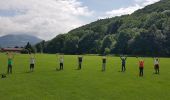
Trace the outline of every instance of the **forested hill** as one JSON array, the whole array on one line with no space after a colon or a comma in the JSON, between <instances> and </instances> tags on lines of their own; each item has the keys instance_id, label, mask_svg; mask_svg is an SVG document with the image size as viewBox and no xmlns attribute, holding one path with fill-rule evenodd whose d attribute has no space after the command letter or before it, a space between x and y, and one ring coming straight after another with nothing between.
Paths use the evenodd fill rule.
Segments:
<instances>
[{"instance_id":1,"label":"forested hill","mask_svg":"<svg viewBox=\"0 0 170 100\"><path fill-rule=\"evenodd\" d=\"M69 54L84 53L89 53L106 54L110 53L115 54L125 54L138 55L161 56L170 56L170 0L161 0L161 1L151 5L139 10L130 15L126 15L118 17L111 18L99 20L90 24L80 27L71 31L66 34L60 34L50 41L49 41L44 44L40 43L36 45L38 51L42 51L39 49L43 48L45 53L65 53Z\"/></svg>"}]
</instances>

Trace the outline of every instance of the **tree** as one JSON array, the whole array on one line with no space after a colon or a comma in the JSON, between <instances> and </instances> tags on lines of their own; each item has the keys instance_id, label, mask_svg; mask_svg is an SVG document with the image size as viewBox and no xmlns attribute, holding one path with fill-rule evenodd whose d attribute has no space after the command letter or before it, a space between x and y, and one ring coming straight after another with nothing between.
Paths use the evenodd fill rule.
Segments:
<instances>
[{"instance_id":1,"label":"tree","mask_svg":"<svg viewBox=\"0 0 170 100\"><path fill-rule=\"evenodd\" d=\"M103 40L102 43L101 49L101 53L104 53L105 52L105 48L112 49L113 49L116 42L115 37L114 35L106 35Z\"/></svg>"},{"instance_id":2,"label":"tree","mask_svg":"<svg viewBox=\"0 0 170 100\"><path fill-rule=\"evenodd\" d=\"M45 40L44 40L39 43L35 45L37 52L42 53L44 52L46 42L45 44Z\"/></svg>"},{"instance_id":3,"label":"tree","mask_svg":"<svg viewBox=\"0 0 170 100\"><path fill-rule=\"evenodd\" d=\"M164 47L164 49L168 57L169 55L170 57L170 19L169 17L163 25L164 29L163 32L166 36L165 42L166 41L164 44L165 49Z\"/></svg>"},{"instance_id":4,"label":"tree","mask_svg":"<svg viewBox=\"0 0 170 100\"><path fill-rule=\"evenodd\" d=\"M123 30L118 34L117 39L117 43L115 45L115 49L113 51L114 53L119 54L128 54L128 45L129 41L136 35L133 34L136 34L131 31L132 30L126 29L128 30Z\"/></svg>"},{"instance_id":5,"label":"tree","mask_svg":"<svg viewBox=\"0 0 170 100\"><path fill-rule=\"evenodd\" d=\"M27 49L29 53L35 53L35 49L36 48L32 47L32 45L28 42L26 46L25 47L26 51Z\"/></svg>"},{"instance_id":6,"label":"tree","mask_svg":"<svg viewBox=\"0 0 170 100\"><path fill-rule=\"evenodd\" d=\"M79 53L96 53L96 47L101 47L99 46L95 46L99 44L100 43L96 43L96 41L94 40L98 40L100 38L100 34L98 33L87 33L89 34L85 34L82 38L80 38L78 46L79 47L78 50Z\"/></svg>"},{"instance_id":7,"label":"tree","mask_svg":"<svg viewBox=\"0 0 170 100\"><path fill-rule=\"evenodd\" d=\"M109 48L105 48L104 53L106 55L110 54L111 50Z\"/></svg>"},{"instance_id":8,"label":"tree","mask_svg":"<svg viewBox=\"0 0 170 100\"><path fill-rule=\"evenodd\" d=\"M108 24L108 28L107 33L110 34L116 34L118 30L123 23L122 24L122 20L119 19L117 20L118 19L114 20L109 26Z\"/></svg>"},{"instance_id":9,"label":"tree","mask_svg":"<svg viewBox=\"0 0 170 100\"><path fill-rule=\"evenodd\" d=\"M61 34L57 36L55 36L57 37L51 40L52 41L47 42L47 45L45 49L44 50L45 52L50 53L63 53L64 42L65 40L66 35L65 34Z\"/></svg>"},{"instance_id":10,"label":"tree","mask_svg":"<svg viewBox=\"0 0 170 100\"><path fill-rule=\"evenodd\" d=\"M77 37L72 36L68 35L67 35L65 39L63 50L65 53L70 54L76 54L78 49L78 44L79 38Z\"/></svg>"}]
</instances>

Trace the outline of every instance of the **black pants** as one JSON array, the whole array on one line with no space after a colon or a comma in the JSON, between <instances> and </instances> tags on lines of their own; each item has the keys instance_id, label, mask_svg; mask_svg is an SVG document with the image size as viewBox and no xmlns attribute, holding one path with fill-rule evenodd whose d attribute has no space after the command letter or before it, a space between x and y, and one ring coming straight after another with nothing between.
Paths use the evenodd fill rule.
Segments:
<instances>
[{"instance_id":1,"label":"black pants","mask_svg":"<svg viewBox=\"0 0 170 100\"><path fill-rule=\"evenodd\" d=\"M139 69L139 76L143 76L143 69L145 68L141 67Z\"/></svg>"},{"instance_id":2,"label":"black pants","mask_svg":"<svg viewBox=\"0 0 170 100\"><path fill-rule=\"evenodd\" d=\"M30 64L30 71L33 71L34 69L34 64Z\"/></svg>"},{"instance_id":3,"label":"black pants","mask_svg":"<svg viewBox=\"0 0 170 100\"><path fill-rule=\"evenodd\" d=\"M154 68L155 66L155 73L158 74L159 74L159 65L155 65Z\"/></svg>"},{"instance_id":4,"label":"black pants","mask_svg":"<svg viewBox=\"0 0 170 100\"><path fill-rule=\"evenodd\" d=\"M126 67L125 64L122 64L122 72L125 72L126 71Z\"/></svg>"},{"instance_id":5,"label":"black pants","mask_svg":"<svg viewBox=\"0 0 170 100\"><path fill-rule=\"evenodd\" d=\"M60 63L60 70L63 70L63 63Z\"/></svg>"},{"instance_id":6,"label":"black pants","mask_svg":"<svg viewBox=\"0 0 170 100\"><path fill-rule=\"evenodd\" d=\"M12 74L12 65L8 65L8 69L7 73L10 74Z\"/></svg>"},{"instance_id":7,"label":"black pants","mask_svg":"<svg viewBox=\"0 0 170 100\"><path fill-rule=\"evenodd\" d=\"M79 62L79 68L77 69L81 69L82 65L82 62Z\"/></svg>"}]
</instances>

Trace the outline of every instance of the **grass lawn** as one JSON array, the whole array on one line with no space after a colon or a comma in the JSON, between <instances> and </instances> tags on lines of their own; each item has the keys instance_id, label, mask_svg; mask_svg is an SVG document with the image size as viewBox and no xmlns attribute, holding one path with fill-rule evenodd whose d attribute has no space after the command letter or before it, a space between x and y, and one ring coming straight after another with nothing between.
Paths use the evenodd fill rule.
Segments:
<instances>
[{"instance_id":1,"label":"grass lawn","mask_svg":"<svg viewBox=\"0 0 170 100\"><path fill-rule=\"evenodd\" d=\"M138 74L139 69L138 68L138 62L136 58L127 58L127 70L125 73L119 72L121 68L121 62L120 58L116 57L108 57L106 71L102 73L101 68L102 64L101 61L101 57L97 56L84 56L82 70L76 70L77 66L77 56L68 55L64 57L64 71L56 71L56 67L60 68L59 67L58 60L55 55L46 54L40 55L42 54L36 55L36 61L35 70L33 73L29 73L29 56L25 55L17 54L14 59L13 71L13 75L8 75L7 78L0 79L0 100L170 100L170 58L161 58L160 63L160 75L153 74L154 70L153 69L153 58L145 58L144 77L139 77ZM4 54L0 54L0 73L5 73L7 70L7 58Z\"/></svg>"}]
</instances>

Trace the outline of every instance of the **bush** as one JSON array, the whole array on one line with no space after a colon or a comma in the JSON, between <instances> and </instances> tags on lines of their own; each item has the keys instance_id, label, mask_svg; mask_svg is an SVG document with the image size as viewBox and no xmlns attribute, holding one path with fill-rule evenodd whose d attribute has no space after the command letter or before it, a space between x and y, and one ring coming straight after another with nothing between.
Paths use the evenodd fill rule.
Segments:
<instances>
[{"instance_id":1,"label":"bush","mask_svg":"<svg viewBox=\"0 0 170 100\"><path fill-rule=\"evenodd\" d=\"M109 48L105 48L104 54L106 55L110 54L111 50Z\"/></svg>"}]
</instances>

